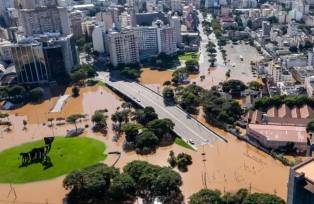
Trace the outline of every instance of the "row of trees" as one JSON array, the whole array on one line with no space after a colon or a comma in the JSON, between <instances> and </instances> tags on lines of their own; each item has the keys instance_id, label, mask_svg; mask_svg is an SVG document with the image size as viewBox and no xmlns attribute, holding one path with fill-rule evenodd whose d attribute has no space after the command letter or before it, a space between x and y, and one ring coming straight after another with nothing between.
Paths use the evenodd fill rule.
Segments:
<instances>
[{"instance_id":1,"label":"row of trees","mask_svg":"<svg viewBox=\"0 0 314 204\"><path fill-rule=\"evenodd\" d=\"M260 109L265 111L269 108L273 106L278 107L282 105L283 104L285 104L291 108L295 106L300 107L304 105L308 105L312 107L314 107L314 101L313 99L306 96L279 96L269 97L265 96L256 100L254 105L255 109Z\"/></svg>"},{"instance_id":2,"label":"row of trees","mask_svg":"<svg viewBox=\"0 0 314 204\"><path fill-rule=\"evenodd\" d=\"M187 79L190 74L195 74L199 73L199 64L197 60L191 59L193 60L187 60L185 63L185 67L177 69L173 72L171 81L176 85L181 84L183 84Z\"/></svg>"},{"instance_id":3,"label":"row of trees","mask_svg":"<svg viewBox=\"0 0 314 204\"><path fill-rule=\"evenodd\" d=\"M2 99L6 99L11 101L14 102L18 103L27 101L36 102L43 98L44 94L44 89L40 87L33 88L20 85L12 85L14 86L5 87L0 90L0 94Z\"/></svg>"},{"instance_id":4,"label":"row of trees","mask_svg":"<svg viewBox=\"0 0 314 204\"><path fill-rule=\"evenodd\" d=\"M161 53L151 58L150 62L153 66L158 67L158 68L163 70L165 69L169 69L175 67L180 64L178 57L179 56L174 56L168 55L165 53Z\"/></svg>"},{"instance_id":5,"label":"row of trees","mask_svg":"<svg viewBox=\"0 0 314 204\"><path fill-rule=\"evenodd\" d=\"M175 92L169 87L164 88L163 92L164 100L168 102L170 101L179 105L185 110L189 113L193 114L197 114L199 106L202 106L205 114L205 118L208 122L213 123L219 122L225 124L232 124L240 118L243 112L239 103L235 100L231 99L227 99L220 94L216 89L206 90L199 86L193 84L186 87L178 87ZM238 88L238 86L234 87L230 85L227 80L224 90L228 92L233 88Z\"/></svg>"},{"instance_id":6,"label":"row of trees","mask_svg":"<svg viewBox=\"0 0 314 204\"><path fill-rule=\"evenodd\" d=\"M188 170L188 166L192 164L192 157L189 155L185 153L180 153L176 156L174 152L172 151L170 151L168 160L167 160L171 167L174 168L177 166L180 171L185 172Z\"/></svg>"},{"instance_id":7,"label":"row of trees","mask_svg":"<svg viewBox=\"0 0 314 204\"><path fill-rule=\"evenodd\" d=\"M246 189L241 189L239 190L235 193L227 193L223 195L217 190L203 189L198 192L192 195L190 198L189 204L212 204L210 203L217 204L285 204L284 200L275 195L263 193L251 193Z\"/></svg>"},{"instance_id":8,"label":"row of trees","mask_svg":"<svg viewBox=\"0 0 314 204\"><path fill-rule=\"evenodd\" d=\"M95 74L95 72L92 66L87 64L82 64L84 65L81 65L77 68L73 70L72 71L70 74L70 79L75 83L79 82L89 77L93 77Z\"/></svg>"},{"instance_id":9,"label":"row of trees","mask_svg":"<svg viewBox=\"0 0 314 204\"><path fill-rule=\"evenodd\" d=\"M216 56L217 51L216 49L216 45L212 42L210 40L206 46L208 54L209 52L208 56L210 57L209 62L210 62L210 66L213 67L215 66Z\"/></svg>"},{"instance_id":10,"label":"row of trees","mask_svg":"<svg viewBox=\"0 0 314 204\"><path fill-rule=\"evenodd\" d=\"M133 63L135 64L121 64L117 67L115 68L119 71L120 75L126 78L137 81L141 74L141 67L142 65L138 63Z\"/></svg>"},{"instance_id":11,"label":"row of trees","mask_svg":"<svg viewBox=\"0 0 314 204\"><path fill-rule=\"evenodd\" d=\"M114 201L133 201L137 196L143 198L148 203L152 203L157 200L163 203L181 203L183 200L183 196L180 189L182 182L181 176L176 172L169 168L150 164L144 161L132 161L123 168L123 172L120 173L119 170L113 167L109 167L105 164L98 164L79 170L73 172L66 176L63 182L63 186L70 191L68 195L68 201L71 203L83 203L104 202L106 203Z\"/></svg>"},{"instance_id":12,"label":"row of trees","mask_svg":"<svg viewBox=\"0 0 314 204\"><path fill-rule=\"evenodd\" d=\"M125 134L126 142L124 146L125 149L135 149L137 153L145 154L149 153L154 152L157 147L162 144L167 144L172 143L174 138L172 132L174 127L174 123L169 119L158 119L157 113L155 111L152 107L145 107L147 108L137 110L133 112L129 109L120 110L115 113L111 116L112 121L116 123L113 127L116 132L120 135L122 132ZM132 119L132 122L129 121Z\"/></svg>"}]
</instances>

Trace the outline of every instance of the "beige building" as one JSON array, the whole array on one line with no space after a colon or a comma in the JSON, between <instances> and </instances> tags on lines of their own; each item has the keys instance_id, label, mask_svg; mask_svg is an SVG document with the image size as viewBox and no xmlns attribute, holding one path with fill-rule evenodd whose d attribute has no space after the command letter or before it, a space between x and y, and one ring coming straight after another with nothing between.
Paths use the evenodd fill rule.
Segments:
<instances>
[{"instance_id":1,"label":"beige building","mask_svg":"<svg viewBox=\"0 0 314 204\"><path fill-rule=\"evenodd\" d=\"M299 107L289 107L284 104L279 107L271 107L264 113L258 110L248 112L248 118L247 135L251 138L253 138L258 141L264 146L268 148L276 149L284 147L290 143L293 143L295 148L300 152L305 152L307 149L309 143L312 143L312 139L311 135L307 133L306 128L308 122L312 119L314 115L314 111L310 106L306 105Z\"/></svg>"},{"instance_id":2,"label":"beige building","mask_svg":"<svg viewBox=\"0 0 314 204\"><path fill-rule=\"evenodd\" d=\"M110 59L111 63L113 66L117 66L120 64L132 64L140 62L139 57L139 51L137 39L134 31L133 30L125 29L127 30L123 30L120 32L112 31L106 35L106 45L110 55Z\"/></svg>"},{"instance_id":3,"label":"beige building","mask_svg":"<svg viewBox=\"0 0 314 204\"><path fill-rule=\"evenodd\" d=\"M84 15L82 11L77 10L73 10L75 11L71 12L69 18L70 18L71 26L71 30L73 34L74 38L78 39L79 38L83 36L82 26L83 18Z\"/></svg>"},{"instance_id":4,"label":"beige building","mask_svg":"<svg viewBox=\"0 0 314 204\"><path fill-rule=\"evenodd\" d=\"M66 8L58 7L39 7L41 8L29 9L21 9L19 12L19 22L23 32L27 36L31 36L35 34L52 33L59 33L63 35L67 35L71 34L70 22L68 14Z\"/></svg>"}]
</instances>

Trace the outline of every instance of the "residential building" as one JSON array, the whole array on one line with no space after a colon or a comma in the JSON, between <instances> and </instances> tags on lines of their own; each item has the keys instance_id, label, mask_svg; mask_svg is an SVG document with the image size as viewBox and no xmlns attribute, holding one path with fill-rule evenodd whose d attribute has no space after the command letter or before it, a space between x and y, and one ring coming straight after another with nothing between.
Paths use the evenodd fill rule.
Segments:
<instances>
[{"instance_id":1,"label":"residential building","mask_svg":"<svg viewBox=\"0 0 314 204\"><path fill-rule=\"evenodd\" d=\"M135 33L137 37L138 41L139 52L141 59L144 59L157 54L159 50L158 47L157 27L151 26L139 26L134 28Z\"/></svg>"},{"instance_id":2,"label":"residential building","mask_svg":"<svg viewBox=\"0 0 314 204\"><path fill-rule=\"evenodd\" d=\"M182 43L181 28L181 22L179 17L177 16L173 16L170 20L170 25L173 29L174 28L175 35L176 37L176 41L177 45L181 43Z\"/></svg>"},{"instance_id":3,"label":"residential building","mask_svg":"<svg viewBox=\"0 0 314 204\"><path fill-rule=\"evenodd\" d=\"M135 34L134 30L129 29L125 29L119 32L117 31L112 31L107 34L106 37L106 45L108 48L111 63L113 66L117 66L120 64L131 64L138 63L139 61L139 54L138 41Z\"/></svg>"},{"instance_id":4,"label":"residential building","mask_svg":"<svg viewBox=\"0 0 314 204\"><path fill-rule=\"evenodd\" d=\"M82 25L82 30L83 34L88 36L91 37L92 35L92 33L94 29L97 24L97 22L96 21L92 19L93 20L86 20L82 22L81 27Z\"/></svg>"},{"instance_id":5,"label":"residential building","mask_svg":"<svg viewBox=\"0 0 314 204\"><path fill-rule=\"evenodd\" d=\"M101 22L105 25L104 26L107 30L113 27L113 17L111 12L100 12L96 14L96 20L97 22Z\"/></svg>"},{"instance_id":6,"label":"residential building","mask_svg":"<svg viewBox=\"0 0 314 204\"><path fill-rule=\"evenodd\" d=\"M182 11L182 5L181 0L170 0L171 5L170 3L171 9L173 11L183 12Z\"/></svg>"},{"instance_id":7,"label":"residential building","mask_svg":"<svg viewBox=\"0 0 314 204\"><path fill-rule=\"evenodd\" d=\"M84 15L82 11L76 10L75 10L71 12L69 16L71 25L71 30L73 35L75 39L78 39L83 36L82 26L83 18Z\"/></svg>"},{"instance_id":8,"label":"residential building","mask_svg":"<svg viewBox=\"0 0 314 204\"><path fill-rule=\"evenodd\" d=\"M173 54L177 51L176 40L176 36L173 28L167 25L163 25L162 21L158 20L152 24L157 27L157 31L158 45L159 53L163 53L168 54L168 55Z\"/></svg>"},{"instance_id":9,"label":"residential building","mask_svg":"<svg viewBox=\"0 0 314 204\"><path fill-rule=\"evenodd\" d=\"M6 17L8 7L9 8L14 8L14 0L0 0L0 16L5 17Z\"/></svg>"},{"instance_id":10,"label":"residential building","mask_svg":"<svg viewBox=\"0 0 314 204\"><path fill-rule=\"evenodd\" d=\"M262 37L264 38L268 38L270 37L271 25L269 21L263 21L262 24Z\"/></svg>"},{"instance_id":11,"label":"residential building","mask_svg":"<svg viewBox=\"0 0 314 204\"><path fill-rule=\"evenodd\" d=\"M119 19L120 26L121 28L125 28L129 26L135 26L133 25L132 24L132 16L126 12L124 12L120 14Z\"/></svg>"},{"instance_id":12,"label":"residential building","mask_svg":"<svg viewBox=\"0 0 314 204\"><path fill-rule=\"evenodd\" d=\"M104 25L97 25L94 29L92 33L93 48L95 52L96 51L100 53L104 53L105 51L105 34L106 30Z\"/></svg>"},{"instance_id":13,"label":"residential building","mask_svg":"<svg viewBox=\"0 0 314 204\"><path fill-rule=\"evenodd\" d=\"M19 15L19 20L22 30L26 36L31 36L36 34L51 33L59 33L63 35L67 35L71 34L71 30L69 17L66 8L58 7L39 7L34 9L21 9Z\"/></svg>"}]
</instances>

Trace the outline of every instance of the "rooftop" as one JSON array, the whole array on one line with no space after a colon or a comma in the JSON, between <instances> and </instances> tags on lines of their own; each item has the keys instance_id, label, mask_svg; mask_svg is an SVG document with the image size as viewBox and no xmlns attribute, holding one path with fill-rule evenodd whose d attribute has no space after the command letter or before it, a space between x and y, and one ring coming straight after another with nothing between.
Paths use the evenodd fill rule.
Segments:
<instances>
[{"instance_id":1,"label":"rooftop","mask_svg":"<svg viewBox=\"0 0 314 204\"><path fill-rule=\"evenodd\" d=\"M310 180L314 182L314 158L312 158L310 159L305 161L294 167L292 168L299 174L304 173L305 177Z\"/></svg>"},{"instance_id":2,"label":"rooftop","mask_svg":"<svg viewBox=\"0 0 314 204\"><path fill-rule=\"evenodd\" d=\"M249 128L262 135L265 136L268 141L274 141L291 142L302 143L306 143L308 135L305 127L286 126L276 125L269 125L253 124L249 124ZM314 176L314 171L313 174Z\"/></svg>"}]
</instances>

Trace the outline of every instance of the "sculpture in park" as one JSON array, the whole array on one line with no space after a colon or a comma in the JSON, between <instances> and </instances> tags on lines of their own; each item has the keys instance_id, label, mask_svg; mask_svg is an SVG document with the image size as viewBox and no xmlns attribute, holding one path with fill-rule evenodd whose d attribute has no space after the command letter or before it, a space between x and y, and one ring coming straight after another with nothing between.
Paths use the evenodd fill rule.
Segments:
<instances>
[{"instance_id":1,"label":"sculpture in park","mask_svg":"<svg viewBox=\"0 0 314 204\"><path fill-rule=\"evenodd\" d=\"M30 165L34 163L41 163L44 167L44 169L46 169L52 166L51 160L48 155L49 151L50 152L52 144L54 140L54 137L45 137L44 140L45 145L41 147L34 148L30 151L28 152L24 152L20 153L20 155L22 159L22 163L20 167L25 167Z\"/></svg>"}]
</instances>

